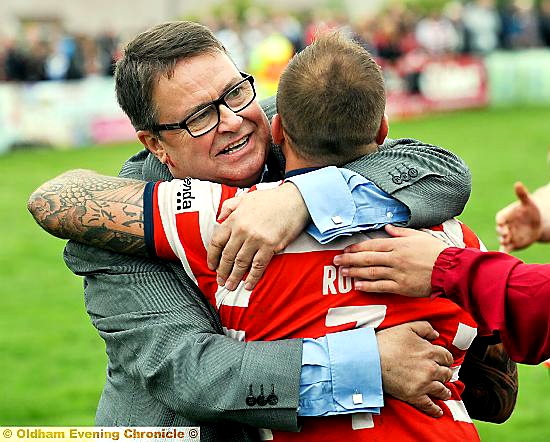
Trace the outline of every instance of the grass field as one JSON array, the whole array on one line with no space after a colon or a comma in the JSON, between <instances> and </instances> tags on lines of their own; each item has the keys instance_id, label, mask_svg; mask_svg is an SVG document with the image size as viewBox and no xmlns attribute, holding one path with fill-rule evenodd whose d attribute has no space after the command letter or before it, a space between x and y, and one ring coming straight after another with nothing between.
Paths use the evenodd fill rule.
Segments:
<instances>
[{"instance_id":1,"label":"grass field","mask_svg":"<svg viewBox=\"0 0 550 442\"><path fill-rule=\"evenodd\" d=\"M83 303L81 280L70 273L60 258L64 242L48 235L40 230L25 209L27 197L40 183L69 168L88 168L111 174L117 173L120 163L137 149L136 144L63 151L36 150L15 152L0 158L0 206L1 210L0 231L4 232L0 248L0 425L91 425L104 378L105 357L103 344L90 324ZM531 189L548 182L547 149L550 144L548 128L550 108L526 108L510 110L486 110L440 115L421 120L393 123L390 133L392 137L410 136L444 146L460 154L470 166L474 176L472 198L461 219L474 228L490 249L497 247L494 231L494 213L513 199L512 186L516 180L523 180ZM483 441L550 441L550 378L547 368L522 366L520 370L520 393L517 407L512 418L504 425L478 424ZM534 247L517 255L530 262L550 262L550 245Z\"/></svg>"}]
</instances>

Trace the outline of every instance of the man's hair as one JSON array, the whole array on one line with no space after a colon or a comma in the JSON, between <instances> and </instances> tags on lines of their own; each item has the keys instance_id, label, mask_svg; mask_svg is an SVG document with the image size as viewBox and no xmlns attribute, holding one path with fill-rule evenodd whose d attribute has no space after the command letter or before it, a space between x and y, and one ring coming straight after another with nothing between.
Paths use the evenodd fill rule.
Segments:
<instances>
[{"instance_id":1,"label":"man's hair","mask_svg":"<svg viewBox=\"0 0 550 442\"><path fill-rule=\"evenodd\" d=\"M125 47L122 58L116 63L115 78L115 84L117 99L120 106L127 115L136 130L150 130L157 122L157 110L152 98L153 90L162 75L170 78L173 74L176 64L179 60L217 51L227 53L224 47L208 28L200 24L188 21L178 21L159 24L136 36Z\"/></svg>"},{"instance_id":2,"label":"man's hair","mask_svg":"<svg viewBox=\"0 0 550 442\"><path fill-rule=\"evenodd\" d=\"M280 78L277 97L277 106L283 127L290 138L296 153L308 160L321 161L326 164L343 164L364 154L364 146L371 144L375 140L385 109L385 91L383 77L380 69L367 50L337 32L321 35L310 45L292 59Z\"/></svg>"}]
</instances>

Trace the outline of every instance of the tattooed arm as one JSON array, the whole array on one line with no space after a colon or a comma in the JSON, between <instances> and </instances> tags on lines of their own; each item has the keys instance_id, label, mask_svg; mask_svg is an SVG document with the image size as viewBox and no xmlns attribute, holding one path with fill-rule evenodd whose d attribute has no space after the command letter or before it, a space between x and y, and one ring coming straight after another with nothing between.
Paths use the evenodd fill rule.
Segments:
<instances>
[{"instance_id":1,"label":"tattooed arm","mask_svg":"<svg viewBox=\"0 0 550 442\"><path fill-rule=\"evenodd\" d=\"M41 227L49 233L60 238L69 239L110 250L129 254L146 255L144 236L143 207L143 193L146 182L116 177L103 176L89 170L75 170L64 173L41 185L29 198L28 209Z\"/></svg>"},{"instance_id":2,"label":"tattooed arm","mask_svg":"<svg viewBox=\"0 0 550 442\"><path fill-rule=\"evenodd\" d=\"M473 419L495 423L503 423L509 418L514 409L518 392L518 377L517 366L509 357L501 343L490 345L484 342L484 338L476 338L467 353L464 361L460 370L460 378L464 383L466 387L462 397L469 414Z\"/></svg>"}]
</instances>

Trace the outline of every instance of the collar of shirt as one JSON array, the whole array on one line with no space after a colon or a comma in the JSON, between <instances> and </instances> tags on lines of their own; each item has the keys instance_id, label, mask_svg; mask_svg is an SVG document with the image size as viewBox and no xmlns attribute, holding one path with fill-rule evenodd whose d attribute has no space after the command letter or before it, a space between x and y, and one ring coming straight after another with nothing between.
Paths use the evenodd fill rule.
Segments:
<instances>
[{"instance_id":1,"label":"collar of shirt","mask_svg":"<svg viewBox=\"0 0 550 442\"><path fill-rule=\"evenodd\" d=\"M320 167L308 167L306 168L302 168L296 169L286 172L284 178L286 179L295 176L310 172L316 170L320 169Z\"/></svg>"}]
</instances>

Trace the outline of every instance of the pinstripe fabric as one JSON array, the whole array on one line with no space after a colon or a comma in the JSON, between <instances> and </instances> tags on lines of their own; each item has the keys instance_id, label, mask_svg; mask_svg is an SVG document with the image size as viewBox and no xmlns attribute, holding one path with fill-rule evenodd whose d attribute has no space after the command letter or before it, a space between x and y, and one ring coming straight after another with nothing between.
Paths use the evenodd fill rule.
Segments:
<instances>
[{"instance_id":1,"label":"pinstripe fabric","mask_svg":"<svg viewBox=\"0 0 550 442\"><path fill-rule=\"evenodd\" d=\"M245 343L234 341L222 335L219 319L179 265L151 259L132 257L99 250L70 241L63 254L67 264L75 274L85 276L84 285L86 307L94 326L105 341L108 360L105 386L97 409L96 424L103 425L181 426L201 423L202 441L244 441L257 440L256 430L246 426L291 429L298 427L296 415L302 346L300 340L261 343L255 342ZM391 188L391 176L383 171L405 161L409 167L418 167L424 178L436 176L435 183L427 182L424 187L430 198L440 194L439 188L449 192L448 201L453 197L466 199L469 192L469 174L459 160L443 153L430 163L420 164L408 154L407 141L397 142L385 151L372 155L364 161L356 161L352 167L374 173L375 181L386 190ZM171 179L168 169L143 150L124 163L120 176L148 180ZM262 383L268 390L273 383L280 402L276 406L246 407L245 400L250 384L257 395ZM434 217L430 225L456 214L445 206L438 208L433 201L426 215L413 211L413 220ZM406 187L389 192L402 197L405 204L422 204ZM272 100L267 103L270 117L275 108ZM277 150L269 159L275 163L281 154ZM271 167L272 179L278 179L282 176ZM390 150L399 145L403 155ZM372 165L376 156L381 160ZM432 147L417 145L427 150Z\"/></svg>"},{"instance_id":2,"label":"pinstripe fabric","mask_svg":"<svg viewBox=\"0 0 550 442\"><path fill-rule=\"evenodd\" d=\"M366 175L382 189L405 204L411 211L411 217L408 224L411 227L422 227L436 225L461 213L469 198L471 187L471 174L465 163L459 158L450 152L433 145L426 144L414 139L387 139L378 152L361 158L347 165L346 168ZM416 177L407 176L408 180L397 183L392 178L413 169L417 171Z\"/></svg>"}]
</instances>

